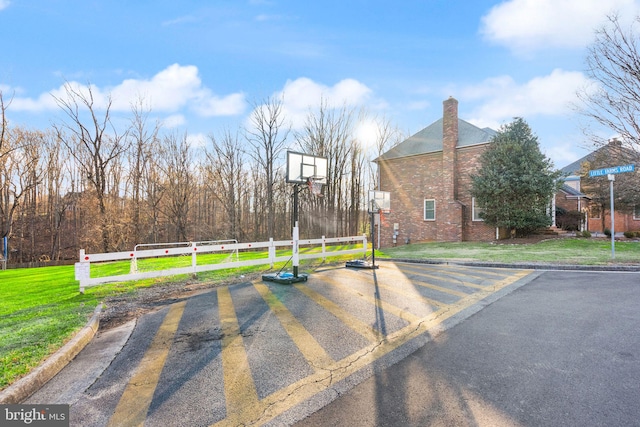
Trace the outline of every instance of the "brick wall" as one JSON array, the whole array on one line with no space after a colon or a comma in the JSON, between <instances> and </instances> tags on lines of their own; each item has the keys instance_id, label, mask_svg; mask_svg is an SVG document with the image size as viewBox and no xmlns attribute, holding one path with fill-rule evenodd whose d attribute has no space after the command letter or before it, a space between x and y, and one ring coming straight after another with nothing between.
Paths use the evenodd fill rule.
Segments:
<instances>
[{"instance_id":1,"label":"brick wall","mask_svg":"<svg viewBox=\"0 0 640 427\"><path fill-rule=\"evenodd\" d=\"M423 208L425 199L436 199L436 220L438 216L438 210L442 202L441 193L442 178L440 173L442 164L442 152L430 154L403 158L379 162L379 168L381 176L382 191L391 191L391 213L384 216L381 233L381 246L392 246L393 227L396 222L399 226L398 244L404 244L408 237L412 242L437 240L437 221L425 221Z\"/></svg>"},{"instance_id":2,"label":"brick wall","mask_svg":"<svg viewBox=\"0 0 640 427\"><path fill-rule=\"evenodd\" d=\"M628 214L615 211L615 229L616 233L627 231L640 231L640 219L634 219L632 214ZM588 217L588 231L595 232L604 233L602 225L602 218L594 218ZM609 211L604 212L605 228L611 229L611 221Z\"/></svg>"},{"instance_id":3,"label":"brick wall","mask_svg":"<svg viewBox=\"0 0 640 427\"><path fill-rule=\"evenodd\" d=\"M382 190L391 192L391 213L384 215L381 232L381 246L393 246L393 227L396 222L399 226L398 245L404 245L408 237L411 242L428 241L491 241L495 239L495 228L487 226L483 221L472 221L471 174L477 170L479 157L486 148L486 144L457 149L457 165L454 169L457 185L458 200L447 200L443 198L442 184L443 180L442 166L444 153L440 152L378 162L381 176ZM436 221L424 220L424 199L436 199ZM460 218L459 223L451 224L451 217Z\"/></svg>"}]
</instances>

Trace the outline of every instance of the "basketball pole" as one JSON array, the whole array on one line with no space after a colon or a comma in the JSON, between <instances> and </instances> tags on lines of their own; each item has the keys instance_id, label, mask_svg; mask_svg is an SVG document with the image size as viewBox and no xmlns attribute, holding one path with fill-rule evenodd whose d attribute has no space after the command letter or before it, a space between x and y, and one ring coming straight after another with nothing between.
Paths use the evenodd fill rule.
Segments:
<instances>
[{"instance_id":1,"label":"basketball pole","mask_svg":"<svg viewBox=\"0 0 640 427\"><path fill-rule=\"evenodd\" d=\"M299 231L298 227L299 223L298 200L299 184L295 184L294 189L294 196L293 219L293 228L292 232L293 244L293 252L292 256L293 266L293 272L294 278L298 278L299 256Z\"/></svg>"},{"instance_id":2,"label":"basketball pole","mask_svg":"<svg viewBox=\"0 0 640 427\"><path fill-rule=\"evenodd\" d=\"M376 267L375 264L375 212L374 210L376 206L375 201L376 200L371 200L371 205L370 222L371 232L372 254L372 266L375 270Z\"/></svg>"}]
</instances>

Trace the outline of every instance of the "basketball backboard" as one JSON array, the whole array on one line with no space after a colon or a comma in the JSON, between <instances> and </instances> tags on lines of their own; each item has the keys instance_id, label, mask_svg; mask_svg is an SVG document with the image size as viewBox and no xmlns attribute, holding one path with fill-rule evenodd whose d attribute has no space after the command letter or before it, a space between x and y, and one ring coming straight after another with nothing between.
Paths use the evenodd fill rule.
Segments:
<instances>
[{"instance_id":1,"label":"basketball backboard","mask_svg":"<svg viewBox=\"0 0 640 427\"><path fill-rule=\"evenodd\" d=\"M368 207L370 213L376 213L380 211L384 213L389 213L391 209L390 202L390 193L385 191L369 190L369 200Z\"/></svg>"},{"instance_id":2,"label":"basketball backboard","mask_svg":"<svg viewBox=\"0 0 640 427\"><path fill-rule=\"evenodd\" d=\"M286 183L306 184L309 177L314 177L323 184L326 184L327 170L327 166L328 162L326 157L317 156L301 153L291 151L287 151L287 158Z\"/></svg>"}]
</instances>

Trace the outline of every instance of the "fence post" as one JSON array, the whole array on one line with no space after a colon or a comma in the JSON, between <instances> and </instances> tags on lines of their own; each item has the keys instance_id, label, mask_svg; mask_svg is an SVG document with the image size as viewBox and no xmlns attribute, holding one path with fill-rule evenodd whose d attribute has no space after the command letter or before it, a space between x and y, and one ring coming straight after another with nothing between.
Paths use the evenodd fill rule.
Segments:
<instances>
[{"instance_id":1,"label":"fence post","mask_svg":"<svg viewBox=\"0 0 640 427\"><path fill-rule=\"evenodd\" d=\"M320 238L322 238L322 246L323 262L326 262L326 250L325 237L324 235Z\"/></svg>"},{"instance_id":2,"label":"fence post","mask_svg":"<svg viewBox=\"0 0 640 427\"><path fill-rule=\"evenodd\" d=\"M195 279L197 272L196 274L197 258L196 256L197 252L197 245L195 242L191 242L191 245L193 249L192 252L192 266L193 270L192 274Z\"/></svg>"},{"instance_id":3,"label":"fence post","mask_svg":"<svg viewBox=\"0 0 640 427\"><path fill-rule=\"evenodd\" d=\"M367 245L367 237L366 233L364 234L363 235L363 253L364 251L363 257L366 257Z\"/></svg>"},{"instance_id":4,"label":"fence post","mask_svg":"<svg viewBox=\"0 0 640 427\"><path fill-rule=\"evenodd\" d=\"M80 248L79 255L79 262L75 263L75 279L80 282L79 290L81 294L84 294L86 285L86 281L90 278L90 262L85 262L85 250Z\"/></svg>"},{"instance_id":5,"label":"fence post","mask_svg":"<svg viewBox=\"0 0 640 427\"><path fill-rule=\"evenodd\" d=\"M138 272L137 263L137 259L135 250L133 251L134 255L131 259L130 272L130 274L134 274Z\"/></svg>"},{"instance_id":6,"label":"fence post","mask_svg":"<svg viewBox=\"0 0 640 427\"><path fill-rule=\"evenodd\" d=\"M268 256L270 264L270 268L273 268L274 266L276 255L276 249L275 247L273 238L269 238Z\"/></svg>"}]
</instances>

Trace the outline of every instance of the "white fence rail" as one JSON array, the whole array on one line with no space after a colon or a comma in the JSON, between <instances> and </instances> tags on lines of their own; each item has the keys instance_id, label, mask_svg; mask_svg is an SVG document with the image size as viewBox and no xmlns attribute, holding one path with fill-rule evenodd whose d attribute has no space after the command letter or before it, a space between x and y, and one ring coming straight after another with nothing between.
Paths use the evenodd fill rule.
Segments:
<instances>
[{"instance_id":1,"label":"white fence rail","mask_svg":"<svg viewBox=\"0 0 640 427\"><path fill-rule=\"evenodd\" d=\"M75 279L80 282L80 292L84 293L85 288L107 283L146 279L183 274L196 274L201 272L232 268L269 264L273 267L275 262L286 262L291 259L294 246L294 240L275 241L271 239L266 242L240 243L233 241L195 242L184 242L169 244L153 249L145 249L139 250L139 245L132 251L108 253L86 254L84 250L80 250L79 262L75 264ZM310 251L298 254L299 259L325 258L329 256L336 256L354 254L365 255L367 247L367 239L364 235L345 237L298 240L299 247L321 247L321 251ZM144 258L152 258L191 255L191 265L187 267L182 267L142 272L138 271L138 260ZM91 277L91 263L121 261L126 259L131 261L130 273L109 276ZM198 265L197 258L200 254L215 253L230 253L224 262L219 263ZM266 252L266 257L251 259L240 260L239 251L258 251ZM359 245L353 249L331 250L332 245ZM276 251L283 248L292 250L278 256Z\"/></svg>"}]
</instances>

